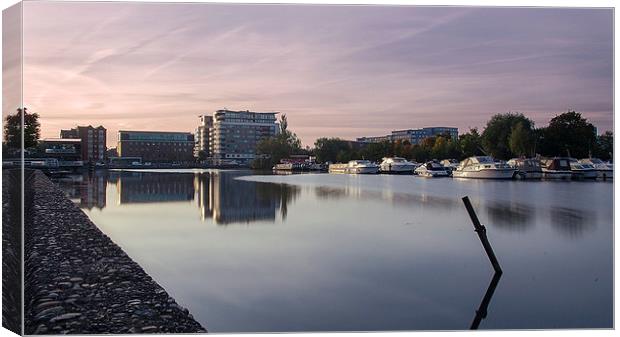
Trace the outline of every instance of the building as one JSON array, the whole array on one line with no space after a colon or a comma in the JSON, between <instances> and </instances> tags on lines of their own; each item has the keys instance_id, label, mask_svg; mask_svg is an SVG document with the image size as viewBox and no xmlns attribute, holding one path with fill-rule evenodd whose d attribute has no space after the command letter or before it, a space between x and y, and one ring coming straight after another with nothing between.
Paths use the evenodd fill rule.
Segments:
<instances>
[{"instance_id":1,"label":"building","mask_svg":"<svg viewBox=\"0 0 620 337\"><path fill-rule=\"evenodd\" d=\"M83 142L79 139L48 138L47 138L40 141L40 145L42 152L42 156L46 158L52 158L58 161L59 166L66 167L78 167L83 166L82 153L81 146Z\"/></svg>"},{"instance_id":2,"label":"building","mask_svg":"<svg viewBox=\"0 0 620 337\"><path fill-rule=\"evenodd\" d=\"M388 141L388 142L408 140L412 144L419 144L423 140L430 137L442 135L449 135L454 140L458 140L458 128L448 127L424 127L426 128L415 129L395 130L391 132L391 134L385 136L369 137L363 137L357 138L357 142L370 143L375 143Z\"/></svg>"},{"instance_id":3,"label":"building","mask_svg":"<svg viewBox=\"0 0 620 337\"><path fill-rule=\"evenodd\" d=\"M106 146L107 130L102 126L94 127L90 126L77 126L76 128L60 131L60 138L67 139L81 139L81 159L85 162L105 162L106 154L107 149Z\"/></svg>"},{"instance_id":4,"label":"building","mask_svg":"<svg viewBox=\"0 0 620 337\"><path fill-rule=\"evenodd\" d=\"M233 111L225 109L216 111L212 118L212 126L209 139L209 149L210 157L216 160L234 160L242 164L247 164L255 158L257 144L262 140L276 135L279 131L276 121L276 116L277 112L252 112L248 110L244 111Z\"/></svg>"},{"instance_id":5,"label":"building","mask_svg":"<svg viewBox=\"0 0 620 337\"><path fill-rule=\"evenodd\" d=\"M201 115L203 116L199 116L200 120L200 124L196 130L195 137L195 142L194 155L197 159L201 151L205 153L206 157L210 157L210 148L209 150L210 142L210 133L213 127L213 116Z\"/></svg>"},{"instance_id":6,"label":"building","mask_svg":"<svg viewBox=\"0 0 620 337\"><path fill-rule=\"evenodd\" d=\"M194 137L193 133L183 132L145 131L124 131L120 130L118 134L117 152L119 157L141 157L143 162L189 162L194 160L193 154L195 145L194 141Z\"/></svg>"}]
</instances>

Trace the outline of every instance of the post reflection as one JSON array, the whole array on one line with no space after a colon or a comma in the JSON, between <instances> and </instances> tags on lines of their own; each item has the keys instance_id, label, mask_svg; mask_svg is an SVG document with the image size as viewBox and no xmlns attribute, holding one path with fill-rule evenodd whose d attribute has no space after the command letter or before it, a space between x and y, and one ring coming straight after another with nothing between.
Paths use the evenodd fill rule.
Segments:
<instances>
[{"instance_id":1,"label":"post reflection","mask_svg":"<svg viewBox=\"0 0 620 337\"><path fill-rule=\"evenodd\" d=\"M501 272L496 272L491 280L483 298L472 322L470 328L472 330L477 330L482 320L486 318L488 311L488 307L490 303L499 282L501 278L502 274Z\"/></svg>"}]
</instances>

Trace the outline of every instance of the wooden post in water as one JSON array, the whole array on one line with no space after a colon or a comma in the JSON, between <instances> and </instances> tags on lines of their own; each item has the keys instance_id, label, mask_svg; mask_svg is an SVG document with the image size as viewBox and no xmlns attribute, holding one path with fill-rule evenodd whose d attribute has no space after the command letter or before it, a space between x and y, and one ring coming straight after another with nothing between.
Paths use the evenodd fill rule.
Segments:
<instances>
[{"instance_id":1,"label":"wooden post in water","mask_svg":"<svg viewBox=\"0 0 620 337\"><path fill-rule=\"evenodd\" d=\"M485 226L481 225L478 218L468 197L469 196L462 197L462 199L472 221L474 227L479 237L485 251L496 273L501 274L502 270L497 259L489 242L486 234L486 230Z\"/></svg>"}]
</instances>

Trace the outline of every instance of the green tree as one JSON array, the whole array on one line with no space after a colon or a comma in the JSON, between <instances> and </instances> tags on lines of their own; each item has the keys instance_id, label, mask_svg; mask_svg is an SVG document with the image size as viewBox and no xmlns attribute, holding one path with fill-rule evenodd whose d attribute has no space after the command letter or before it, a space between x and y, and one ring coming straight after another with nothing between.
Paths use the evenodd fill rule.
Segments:
<instances>
[{"instance_id":1,"label":"green tree","mask_svg":"<svg viewBox=\"0 0 620 337\"><path fill-rule=\"evenodd\" d=\"M18 108L15 114L10 114L5 118L4 135L4 141L7 147L13 149L20 149L21 147L22 117L23 119L24 129L24 148L28 149L36 147L40 136L40 130L39 115L36 113L28 113L26 108Z\"/></svg>"},{"instance_id":2,"label":"green tree","mask_svg":"<svg viewBox=\"0 0 620 337\"><path fill-rule=\"evenodd\" d=\"M554 156L559 155L569 155L573 157L580 158L588 157L594 149L596 142L596 128L584 118L579 112L569 111L553 118L543 132L541 151L544 155Z\"/></svg>"},{"instance_id":3,"label":"green tree","mask_svg":"<svg viewBox=\"0 0 620 337\"><path fill-rule=\"evenodd\" d=\"M323 137L316 140L314 144L315 147L314 150L318 162L330 162L345 161L343 160L339 160L339 157L344 158L347 152L352 152L347 142L339 138L327 138Z\"/></svg>"},{"instance_id":4,"label":"green tree","mask_svg":"<svg viewBox=\"0 0 620 337\"><path fill-rule=\"evenodd\" d=\"M480 155L484 154L481 149L482 149L482 140L477 128L472 128L468 133L460 134L458 143L460 151L460 158L457 157L453 159L463 159L468 157Z\"/></svg>"},{"instance_id":5,"label":"green tree","mask_svg":"<svg viewBox=\"0 0 620 337\"><path fill-rule=\"evenodd\" d=\"M522 123L522 128L531 133L534 123L520 113L507 113L505 114L496 114L489 120L482 134L482 144L485 151L490 155L499 159L508 159L514 156L513 152L511 151L509 141L510 135L513 129L517 124Z\"/></svg>"},{"instance_id":6,"label":"green tree","mask_svg":"<svg viewBox=\"0 0 620 337\"><path fill-rule=\"evenodd\" d=\"M609 160L613 159L613 131L606 131L605 133L597 137L595 149L592 155L603 160Z\"/></svg>"},{"instance_id":7,"label":"green tree","mask_svg":"<svg viewBox=\"0 0 620 337\"><path fill-rule=\"evenodd\" d=\"M509 142L509 148L513 155L522 156L533 155L533 146L534 142L533 137L533 131L525 127L523 123L520 122L513 126L508 140Z\"/></svg>"},{"instance_id":8,"label":"green tree","mask_svg":"<svg viewBox=\"0 0 620 337\"><path fill-rule=\"evenodd\" d=\"M199 162L202 162L206 160L207 159L207 155L206 151L202 150L201 149L198 153L198 157L197 158Z\"/></svg>"},{"instance_id":9,"label":"green tree","mask_svg":"<svg viewBox=\"0 0 620 337\"><path fill-rule=\"evenodd\" d=\"M257 145L257 158L253 161L251 165L253 168L262 169L270 168L281 160L290 156L290 155L302 152L301 142L295 133L291 132L288 128L288 121L286 116L284 113L279 120L279 131L276 136L263 139Z\"/></svg>"}]
</instances>

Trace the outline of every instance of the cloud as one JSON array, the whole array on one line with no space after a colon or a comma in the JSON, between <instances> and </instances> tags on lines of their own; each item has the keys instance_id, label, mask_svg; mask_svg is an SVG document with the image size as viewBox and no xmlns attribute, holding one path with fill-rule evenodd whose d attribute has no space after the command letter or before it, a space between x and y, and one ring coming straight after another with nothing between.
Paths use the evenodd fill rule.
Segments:
<instances>
[{"instance_id":1,"label":"cloud","mask_svg":"<svg viewBox=\"0 0 620 337\"><path fill-rule=\"evenodd\" d=\"M455 126L464 131L471 127L481 127L494 112L521 111L531 116L539 126L569 107L584 112L601 130L612 129L613 110L612 11L597 9L548 9L375 6L236 5L209 4L59 3L31 2L25 8L25 98L28 106L42 115L43 133L55 136L58 130L78 123L91 124L103 123L110 130L109 145L113 145L118 128L195 130L198 115L222 108L279 111L287 113L291 126L306 145L323 136L355 137L388 133L391 129L437 125Z\"/></svg>"}]
</instances>

